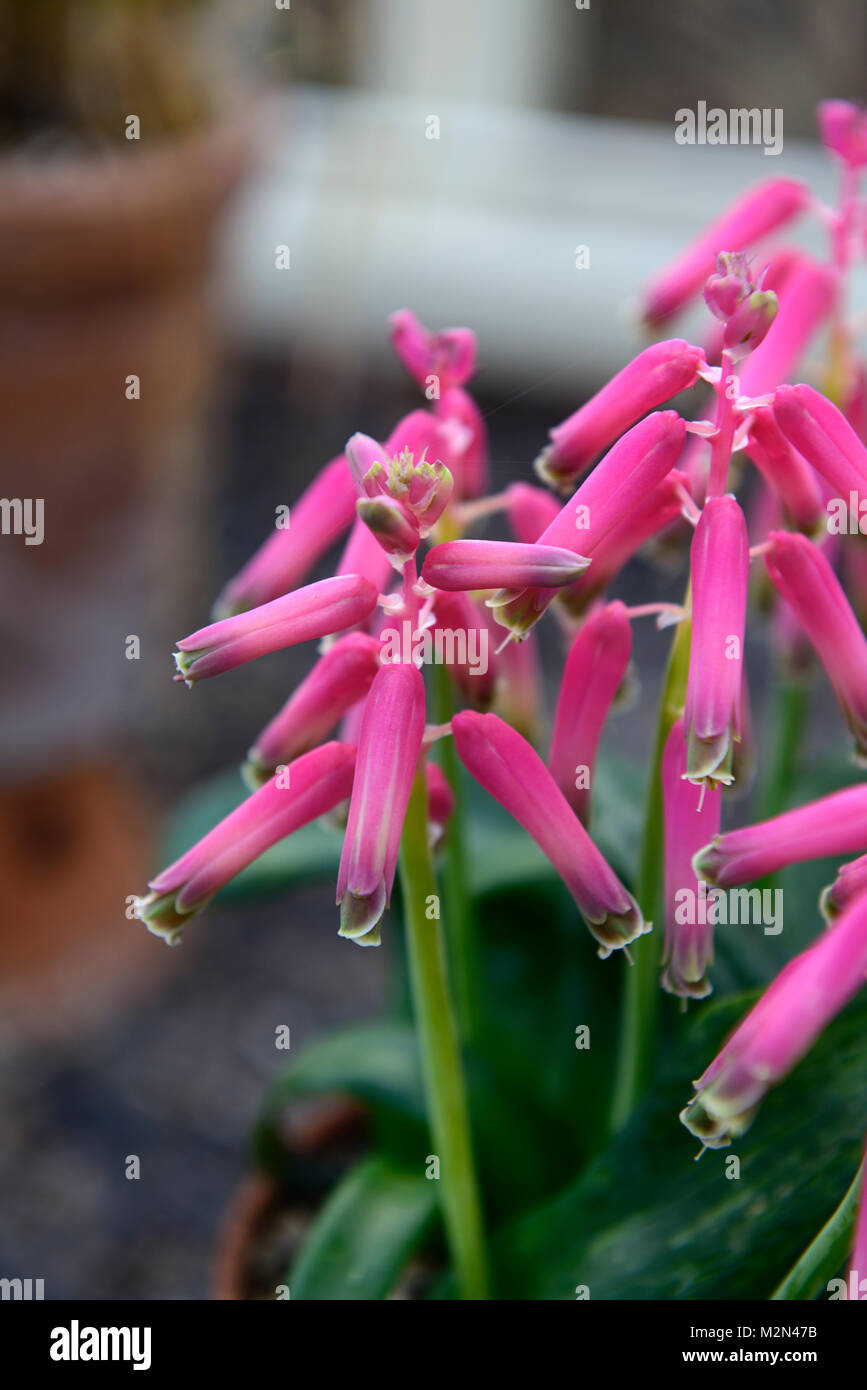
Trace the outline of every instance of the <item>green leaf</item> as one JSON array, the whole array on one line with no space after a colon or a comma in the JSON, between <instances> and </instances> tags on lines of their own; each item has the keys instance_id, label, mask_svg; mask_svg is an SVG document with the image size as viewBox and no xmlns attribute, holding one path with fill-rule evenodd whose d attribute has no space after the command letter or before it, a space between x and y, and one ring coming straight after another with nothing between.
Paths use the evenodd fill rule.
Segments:
<instances>
[{"instance_id":1,"label":"green leaf","mask_svg":"<svg viewBox=\"0 0 867 1390\"><path fill-rule=\"evenodd\" d=\"M285 1176L286 1154L280 1131L280 1118L290 1104L314 1095L337 1094L353 1095L369 1104L392 1152L420 1152L427 1132L418 1046L410 1025L387 1021L351 1027L322 1037L302 1050L290 1066L281 1071L268 1086L252 1138L253 1155L258 1164L279 1176Z\"/></svg>"},{"instance_id":2,"label":"green leaf","mask_svg":"<svg viewBox=\"0 0 867 1390\"><path fill-rule=\"evenodd\" d=\"M867 1017L867 1002L859 1000L838 1018L789 1078L766 1097L751 1129L729 1150L710 1152L694 1163L695 1143L676 1118L691 1093L686 1079L705 1068L725 1035L751 1002L741 998L706 1009L680 1039L679 1055L623 1132L564 1193L505 1229L495 1244L493 1261L502 1298L574 1299L577 1285L588 1285L591 1299L688 1299L767 1298L838 1205L858 1163L867 1119L867 1058L863 1043ZM740 1161L740 1177L727 1177L726 1163L733 1153Z\"/></svg>"},{"instance_id":3,"label":"green leaf","mask_svg":"<svg viewBox=\"0 0 867 1390\"><path fill-rule=\"evenodd\" d=\"M287 1277L292 1300L378 1300L387 1297L406 1262L430 1229L436 1210L436 1181L426 1179L422 1172L406 1172L374 1156L355 1167L338 1183L321 1209Z\"/></svg>"}]
</instances>

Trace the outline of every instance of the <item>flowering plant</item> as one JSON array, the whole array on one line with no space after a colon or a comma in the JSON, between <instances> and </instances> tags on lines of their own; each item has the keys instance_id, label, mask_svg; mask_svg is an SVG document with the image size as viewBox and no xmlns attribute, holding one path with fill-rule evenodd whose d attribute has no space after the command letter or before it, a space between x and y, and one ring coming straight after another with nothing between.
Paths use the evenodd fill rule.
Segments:
<instances>
[{"instance_id":1,"label":"flowering plant","mask_svg":"<svg viewBox=\"0 0 867 1390\"><path fill-rule=\"evenodd\" d=\"M189 686L296 642L321 642L309 674L254 742L243 769L252 794L151 883L137 910L149 929L173 942L220 890L269 848L324 816L342 837L335 881L340 935L362 947L380 944L399 877L414 1021L355 1031L290 1068L268 1097L256 1138L259 1162L272 1161L280 1105L311 1088L356 1091L386 1123L375 1158L346 1176L313 1225L287 1279L293 1297L384 1297L413 1250L445 1247L446 1287L460 1296L591 1297L867 1296L867 1216L855 1221L865 1110L863 1046L849 1004L867 977L867 792L855 771L829 766L831 789L806 794L798 757L811 676L824 672L860 764L867 755L867 573L860 515L867 488L867 370L857 356L845 298L849 270L866 246L867 204L859 193L867 117L844 102L820 107L821 136L841 167L841 203L827 209L798 181L774 178L753 189L645 289L644 320L658 330L701 291L712 320L700 345L676 337L653 343L554 430L535 467L548 490L525 481L488 494L486 424L466 385L475 370L476 339L464 328L429 334L408 310L392 316L391 343L431 405L401 419L384 443L356 433L219 599L214 621L177 643L176 678ZM635 788L599 740L630 676L633 622L647 616L673 633L647 780L640 852L630 844ZM645 546L684 560L684 599L629 606L612 595L626 563ZM753 731L744 648L754 622L763 625L778 687L768 756ZM542 736L537 625L556 622L565 650L550 741ZM827 224L831 251L826 264L778 242L785 227L808 212ZM694 1169L671 1096L700 1071L680 1120L706 1150L737 1148ZM791 384L818 334L828 332L828 360L815 385ZM759 769L758 810L744 827L722 831L724 823ZM815 911L795 873L836 871ZM346 533L334 576L308 583L314 565ZM474 535L498 512L509 520L511 540ZM698 1001L723 996L685 1020L662 1000ZM575 934L576 906L600 959ZM336 1241L356 1272L332 1268ZM803 1165L818 1132L824 1149ZM525 832L540 854L516 848ZM684 413L667 404L689 391Z\"/></svg>"}]
</instances>

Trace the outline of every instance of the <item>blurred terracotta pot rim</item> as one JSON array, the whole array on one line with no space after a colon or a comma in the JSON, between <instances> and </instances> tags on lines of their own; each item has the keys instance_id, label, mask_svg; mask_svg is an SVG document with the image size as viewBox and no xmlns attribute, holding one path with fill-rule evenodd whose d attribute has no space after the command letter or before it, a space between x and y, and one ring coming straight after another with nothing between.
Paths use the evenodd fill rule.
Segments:
<instances>
[{"instance_id":1,"label":"blurred terracotta pot rim","mask_svg":"<svg viewBox=\"0 0 867 1390\"><path fill-rule=\"evenodd\" d=\"M254 122L221 124L151 149L131 146L129 153L77 154L66 157L0 158L0 288L6 301L71 299L144 290L186 272L204 258L216 212L239 180L249 162L255 143Z\"/></svg>"}]
</instances>

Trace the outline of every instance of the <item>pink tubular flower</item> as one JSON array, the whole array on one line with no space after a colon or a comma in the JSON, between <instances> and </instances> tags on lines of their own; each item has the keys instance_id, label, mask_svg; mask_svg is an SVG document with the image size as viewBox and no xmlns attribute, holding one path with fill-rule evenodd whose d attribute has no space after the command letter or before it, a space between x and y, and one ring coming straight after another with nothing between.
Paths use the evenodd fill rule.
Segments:
<instances>
[{"instance_id":1,"label":"pink tubular flower","mask_svg":"<svg viewBox=\"0 0 867 1390\"><path fill-rule=\"evenodd\" d=\"M764 339L743 365L739 373L740 392L747 396L760 396L774 390L789 377L814 335L831 313L837 293L838 277L833 270L803 256L785 281L785 289L779 300L779 308Z\"/></svg>"},{"instance_id":2,"label":"pink tubular flower","mask_svg":"<svg viewBox=\"0 0 867 1390\"><path fill-rule=\"evenodd\" d=\"M531 586L559 587L574 582L591 562L571 549L539 543L525 544L518 542L467 539L447 542L434 546L425 557L422 568L422 579L434 587L445 590L480 590L510 587L519 589Z\"/></svg>"},{"instance_id":3,"label":"pink tubular flower","mask_svg":"<svg viewBox=\"0 0 867 1390\"><path fill-rule=\"evenodd\" d=\"M258 786L271 777L280 765L288 763L320 742L355 703L368 693L379 666L379 644L375 637L356 631L340 639L319 660L282 709L258 737L248 753L243 773L249 786Z\"/></svg>"},{"instance_id":4,"label":"pink tubular flower","mask_svg":"<svg viewBox=\"0 0 867 1390\"><path fill-rule=\"evenodd\" d=\"M743 648L749 569L749 544L743 511L732 495L707 500L691 544L692 618L690 659L685 705L687 740L686 778L694 782L729 785L733 780L732 768L733 744L740 737L743 672Z\"/></svg>"},{"instance_id":5,"label":"pink tubular flower","mask_svg":"<svg viewBox=\"0 0 867 1390\"><path fill-rule=\"evenodd\" d=\"M207 905L219 890L270 847L304 825L331 811L350 794L356 751L353 745L332 742L319 746L291 763L282 773L250 796L183 856L149 883L150 893L136 904L137 915L153 933L164 937L171 944L176 944L188 919Z\"/></svg>"},{"instance_id":6,"label":"pink tubular flower","mask_svg":"<svg viewBox=\"0 0 867 1390\"><path fill-rule=\"evenodd\" d=\"M539 756L519 734L495 715L462 711L451 720L457 752L470 773L526 830L545 853L571 893L599 947L598 955L603 959L650 929L634 899L624 888L582 826Z\"/></svg>"},{"instance_id":7,"label":"pink tubular flower","mask_svg":"<svg viewBox=\"0 0 867 1390\"><path fill-rule=\"evenodd\" d=\"M379 945L379 923L390 900L404 819L422 745L425 717L424 681L412 664L386 664L379 669L364 705L348 820L337 880L337 902L341 909L340 934L364 946Z\"/></svg>"},{"instance_id":8,"label":"pink tubular flower","mask_svg":"<svg viewBox=\"0 0 867 1390\"><path fill-rule=\"evenodd\" d=\"M695 869L700 876L724 888L747 883L792 864L827 856L841 856L867 849L867 786L854 786L833 793L763 822L718 836L701 848L695 858Z\"/></svg>"},{"instance_id":9,"label":"pink tubular flower","mask_svg":"<svg viewBox=\"0 0 867 1390\"><path fill-rule=\"evenodd\" d=\"M191 686L195 681L222 673L257 657L303 642L339 632L366 620L376 608L377 591L367 579L353 574L324 579L254 609L206 626L178 642L175 657L177 672L175 678Z\"/></svg>"},{"instance_id":10,"label":"pink tubular flower","mask_svg":"<svg viewBox=\"0 0 867 1390\"><path fill-rule=\"evenodd\" d=\"M716 254L731 247L746 248L790 222L809 205L810 191L804 184L788 178L778 178L762 181L722 215L649 284L644 294L644 317L650 325L659 326L672 317L701 287L714 270Z\"/></svg>"},{"instance_id":11,"label":"pink tubular flower","mask_svg":"<svg viewBox=\"0 0 867 1390\"><path fill-rule=\"evenodd\" d=\"M781 385L775 393L774 416L784 435L841 497L848 497L850 490L867 494L867 450L841 412L825 397L808 385Z\"/></svg>"},{"instance_id":12,"label":"pink tubular flower","mask_svg":"<svg viewBox=\"0 0 867 1390\"><path fill-rule=\"evenodd\" d=\"M819 548L802 535L778 531L771 533L765 559L768 572L777 590L790 605L809 636L824 667L854 738L858 758L867 758L867 640L828 560Z\"/></svg>"},{"instance_id":13,"label":"pink tubular flower","mask_svg":"<svg viewBox=\"0 0 867 1390\"><path fill-rule=\"evenodd\" d=\"M725 1146L749 1127L760 1103L770 1086L781 1080L810 1048L818 1036L864 983L867 970L867 898L861 897L846 910L835 925L790 963L781 972L694 1086L696 1094L679 1118L709 1149Z\"/></svg>"},{"instance_id":14,"label":"pink tubular flower","mask_svg":"<svg viewBox=\"0 0 867 1390\"><path fill-rule=\"evenodd\" d=\"M214 608L215 617L224 618L264 604L292 590L303 580L316 562L350 525L355 515L356 490L345 456L341 455L326 465L290 510L287 528L277 527L252 558L223 590Z\"/></svg>"},{"instance_id":15,"label":"pink tubular flower","mask_svg":"<svg viewBox=\"0 0 867 1390\"><path fill-rule=\"evenodd\" d=\"M703 789L701 795L684 777L686 765L685 721L677 720L666 739L661 769L665 844L665 937L661 986L669 993L685 998L703 999L713 991L706 972L713 959L713 921L708 921L707 902L692 866L693 852L719 830L722 792L719 788Z\"/></svg>"},{"instance_id":16,"label":"pink tubular flower","mask_svg":"<svg viewBox=\"0 0 867 1390\"><path fill-rule=\"evenodd\" d=\"M830 923L844 911L855 899L867 890L867 852L839 868L835 882L823 889L820 898L820 908L825 919Z\"/></svg>"},{"instance_id":17,"label":"pink tubular flower","mask_svg":"<svg viewBox=\"0 0 867 1390\"><path fill-rule=\"evenodd\" d=\"M818 106L818 122L820 137L825 147L836 155L851 169L859 169L867 165L867 113L853 103L843 100L833 99L820 102Z\"/></svg>"},{"instance_id":18,"label":"pink tubular flower","mask_svg":"<svg viewBox=\"0 0 867 1390\"><path fill-rule=\"evenodd\" d=\"M632 630L626 607L621 602L615 602L592 613L573 641L565 663L556 710L549 759L550 772L571 807L585 825L589 823L591 787L598 745L610 708L625 675L631 654Z\"/></svg>"},{"instance_id":19,"label":"pink tubular flower","mask_svg":"<svg viewBox=\"0 0 867 1390\"><path fill-rule=\"evenodd\" d=\"M613 528L595 549L590 567L577 581L559 592L558 599L573 613L582 613L589 602L603 591L644 544L664 531L682 516L684 495L690 493L686 474L677 469L673 470L640 501L626 518Z\"/></svg>"},{"instance_id":20,"label":"pink tubular flower","mask_svg":"<svg viewBox=\"0 0 867 1390\"><path fill-rule=\"evenodd\" d=\"M463 386L475 370L476 348L475 334L471 330L460 328L443 330L437 333L428 332L410 310L400 310L391 315L389 322L389 335L392 346L411 376L424 388L435 377L441 392L451 387Z\"/></svg>"},{"instance_id":21,"label":"pink tubular flower","mask_svg":"<svg viewBox=\"0 0 867 1390\"><path fill-rule=\"evenodd\" d=\"M824 497L815 472L782 432L770 407L761 407L752 414L748 441L746 451L776 495L792 522L798 529L813 532L825 518Z\"/></svg>"},{"instance_id":22,"label":"pink tubular flower","mask_svg":"<svg viewBox=\"0 0 867 1390\"><path fill-rule=\"evenodd\" d=\"M535 469L548 484L568 489L589 467L595 457L640 418L695 383L704 361L702 350L681 339L672 339L649 346L585 404L550 432L551 443L536 460Z\"/></svg>"},{"instance_id":23,"label":"pink tubular flower","mask_svg":"<svg viewBox=\"0 0 867 1390\"><path fill-rule=\"evenodd\" d=\"M535 543L560 512L560 503L546 490L526 483L513 483L507 490L507 514L512 531L518 541L528 544Z\"/></svg>"},{"instance_id":24,"label":"pink tubular flower","mask_svg":"<svg viewBox=\"0 0 867 1390\"><path fill-rule=\"evenodd\" d=\"M686 435L685 423L674 410L653 413L633 427L609 450L539 538L539 544L568 547L592 558L593 552L616 526L627 519L636 505L671 471L682 449ZM510 586L490 600L497 622L506 627L516 636L524 635L548 607L556 594L556 589L532 586L524 589Z\"/></svg>"},{"instance_id":25,"label":"pink tubular flower","mask_svg":"<svg viewBox=\"0 0 867 1390\"><path fill-rule=\"evenodd\" d=\"M750 260L745 252L723 252L718 253L716 273L709 277L704 288L704 298L707 307L724 326L720 347L725 351L730 362L736 362L751 352L763 342L775 321L778 309L778 300L774 291L761 289L761 281L754 278Z\"/></svg>"}]
</instances>

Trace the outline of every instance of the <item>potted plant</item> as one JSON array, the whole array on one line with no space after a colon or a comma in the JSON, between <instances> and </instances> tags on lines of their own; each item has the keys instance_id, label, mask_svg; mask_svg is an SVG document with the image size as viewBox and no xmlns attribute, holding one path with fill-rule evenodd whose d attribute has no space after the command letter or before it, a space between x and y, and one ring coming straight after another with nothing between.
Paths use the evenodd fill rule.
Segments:
<instances>
[{"instance_id":1,"label":"potted plant","mask_svg":"<svg viewBox=\"0 0 867 1390\"><path fill-rule=\"evenodd\" d=\"M859 174L867 160L866 117L844 102L821 108L822 137L843 168L841 206L821 212L832 233L828 266L772 242L814 202L803 184L774 178L751 190L647 288L646 320L658 328L701 291L712 316L703 344L668 337L650 346L553 431L536 469L567 501L525 481L486 496L484 423L467 391L476 345L466 329L430 334L405 310L391 320L392 343L432 405L403 419L384 443L356 434L220 598L216 619L176 644L177 678L192 686L291 643L326 639L308 677L253 743L244 774L255 790L151 882L137 909L150 930L172 942L226 885L334 871L346 949L398 935L408 1002L385 1019L324 1036L273 1078L252 1138L257 1183L224 1259L221 1294L300 1299L378 1299L393 1296L547 1299L842 1297L867 1261L867 1216L856 1217L865 1126L864 998L854 1002L867 973L867 791L836 755L812 766L801 747L808 690L787 659L809 644L815 677L828 678L859 756L867 749L867 642L835 569L863 539L834 527L838 501L867 490L867 448L859 435L862 367L851 346L843 287L864 223ZM598 745L630 663L632 623L650 618L670 637L653 747L642 771ZM679 528L685 598L632 605L611 596L627 558L672 526ZM533 630L558 619L565 646L551 742L531 733ZM767 745L755 740L748 715L743 645L750 630L778 657ZM808 344L826 326L833 346L825 389L790 382ZM722 816L756 820L728 796L747 777L749 744L758 745L760 822L722 831ZM315 558L352 526L334 577L305 584ZM314 1096L355 1101L305 1130L299 1116ZM771 621L748 611L750 571L762 575ZM498 511L511 522L511 541L472 535ZM690 391L683 413L665 404Z\"/></svg>"}]
</instances>

